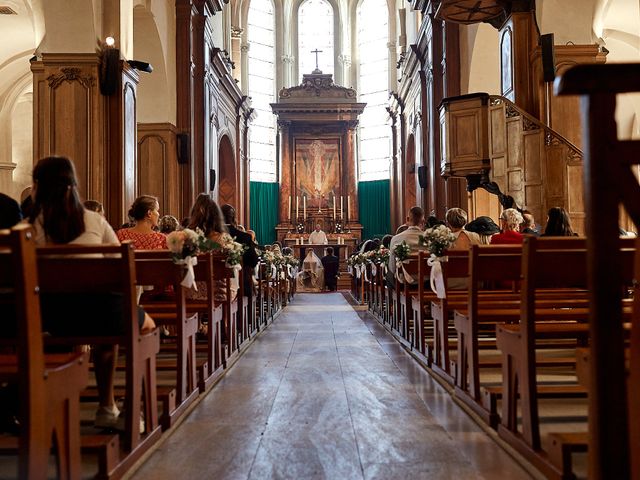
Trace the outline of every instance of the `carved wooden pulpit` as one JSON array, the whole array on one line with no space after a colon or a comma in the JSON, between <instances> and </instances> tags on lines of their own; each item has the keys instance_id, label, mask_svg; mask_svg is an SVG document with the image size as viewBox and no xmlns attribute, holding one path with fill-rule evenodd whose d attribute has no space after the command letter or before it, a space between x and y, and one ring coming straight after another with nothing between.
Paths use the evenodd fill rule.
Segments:
<instances>
[{"instance_id":1,"label":"carved wooden pulpit","mask_svg":"<svg viewBox=\"0 0 640 480\"><path fill-rule=\"evenodd\" d=\"M270 104L278 118L279 146L280 218L277 228L278 240L282 241L288 232L310 233L318 222L324 231L330 235L347 231L359 239L362 228L358 220L357 171L354 140L358 117L364 110L366 103L358 103L355 90L335 85L330 74L323 74L317 70L310 74L305 74L301 85L280 90L278 103Z\"/></svg>"}]
</instances>

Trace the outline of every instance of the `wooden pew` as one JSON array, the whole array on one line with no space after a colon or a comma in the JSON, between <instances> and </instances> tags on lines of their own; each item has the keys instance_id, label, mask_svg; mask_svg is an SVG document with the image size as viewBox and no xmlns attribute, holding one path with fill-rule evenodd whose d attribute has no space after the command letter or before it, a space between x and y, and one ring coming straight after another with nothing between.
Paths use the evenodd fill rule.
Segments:
<instances>
[{"instance_id":1,"label":"wooden pew","mask_svg":"<svg viewBox=\"0 0 640 480\"><path fill-rule=\"evenodd\" d=\"M47 343L66 345L119 345L125 349L124 421L123 447L125 452L116 460L120 462L107 473L112 476L120 476L128 469L159 439L161 432L157 416L156 375L156 355L159 350L159 333L157 329L145 334L140 333L135 285L136 275L134 253L129 243L116 246L89 246L73 245L41 247L36 250L41 294L83 294L112 292L122 294L125 318L125 330L121 335L109 336L82 336L78 335L47 337ZM144 414L145 433L140 436L140 416L141 410Z\"/></svg>"},{"instance_id":2,"label":"wooden pew","mask_svg":"<svg viewBox=\"0 0 640 480\"><path fill-rule=\"evenodd\" d=\"M0 438L0 449L5 450L10 442L10 451L18 451L18 477L38 480L47 478L47 469L50 452L55 435L57 470L57 478L73 480L81 478L79 396L88 381L88 360L86 354L78 353L52 355L43 353L43 343L34 234L28 225L19 225L6 234L0 234L0 289L11 293L7 296L3 295L0 307L6 313L10 303L16 313L17 337L15 355L7 354L0 355L0 381L18 383L20 433L18 439L7 437ZM4 328L8 328L9 324L13 319L9 318Z\"/></svg>"},{"instance_id":3,"label":"wooden pew","mask_svg":"<svg viewBox=\"0 0 640 480\"><path fill-rule=\"evenodd\" d=\"M418 275L418 257L417 253L409 256L405 263L396 262L396 268L402 271L402 275L409 275L414 281L414 283L405 282L399 282L396 275L396 306L397 306L395 323L393 329L397 337L406 347L411 348L413 343L413 328L414 322L413 315L412 302L411 298L418 290L418 285L417 281ZM401 268L404 267L404 272Z\"/></svg>"},{"instance_id":4,"label":"wooden pew","mask_svg":"<svg viewBox=\"0 0 640 480\"><path fill-rule=\"evenodd\" d=\"M539 312L536 308L536 298L539 289L558 288L585 288L587 276L587 253L585 244L570 238L538 239L526 238L523 246L521 308L520 323L499 325L497 329L497 344L502 353L503 378L501 422L498 429L499 434L508 441L547 475L556 478L563 478L571 473L562 470L567 466L564 460L558 461L557 457L550 459L542 448L538 401L540 395L536 378L536 349L540 340L561 339L572 339L584 342L588 337L587 310L578 308L573 310L585 312L573 322L553 321L552 315L545 321L541 321ZM634 249L625 247L624 242L619 242L623 260L620 275L631 285ZM553 385L559 396L568 395L581 387L574 385ZM518 398L520 402L522 433L518 427ZM566 441L574 442L576 438L572 437Z\"/></svg>"},{"instance_id":5,"label":"wooden pew","mask_svg":"<svg viewBox=\"0 0 640 480\"><path fill-rule=\"evenodd\" d=\"M172 325L176 330L176 349L172 352L175 359L170 361L170 367L175 373L175 382L173 386L175 393L170 390L161 390L161 396L164 406L161 422L164 429L169 428L186 410L199 394L196 377L195 344L195 339L198 328L197 314L187 314L186 307L185 288L180 285L185 273L183 266L174 264L167 250L137 250L136 255L136 280L139 285L152 285L161 291L170 286L174 289L169 301L163 301L159 308L155 308L152 303L143 302L142 306L147 310L157 324Z\"/></svg>"}]
</instances>

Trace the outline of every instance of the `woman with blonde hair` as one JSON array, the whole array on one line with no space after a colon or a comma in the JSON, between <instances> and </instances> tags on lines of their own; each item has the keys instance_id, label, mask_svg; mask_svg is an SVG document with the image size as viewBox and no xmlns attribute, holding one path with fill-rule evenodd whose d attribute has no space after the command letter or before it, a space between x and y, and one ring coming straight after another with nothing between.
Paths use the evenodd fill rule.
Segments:
<instances>
[{"instance_id":1,"label":"woman with blonde hair","mask_svg":"<svg viewBox=\"0 0 640 480\"><path fill-rule=\"evenodd\" d=\"M472 245L481 243L478 235L472 232L465 231L464 228L467 222L467 214L462 208L451 208L446 212L445 219L447 224L451 230L451 232L457 237L450 249L455 250L468 250Z\"/></svg>"},{"instance_id":2,"label":"woman with blonde hair","mask_svg":"<svg viewBox=\"0 0 640 480\"><path fill-rule=\"evenodd\" d=\"M510 208L503 211L500 217L500 221L502 229L502 232L491 237L491 244L522 244L523 240L523 235L519 232L520 226L523 221L522 215L515 208Z\"/></svg>"}]
</instances>

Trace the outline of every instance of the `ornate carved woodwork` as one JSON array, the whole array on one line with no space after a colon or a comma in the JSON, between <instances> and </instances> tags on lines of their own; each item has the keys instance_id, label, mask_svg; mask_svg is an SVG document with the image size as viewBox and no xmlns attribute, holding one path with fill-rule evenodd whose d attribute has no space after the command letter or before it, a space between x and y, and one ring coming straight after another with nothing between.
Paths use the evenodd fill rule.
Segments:
<instances>
[{"instance_id":1,"label":"ornate carved woodwork","mask_svg":"<svg viewBox=\"0 0 640 480\"><path fill-rule=\"evenodd\" d=\"M340 216L340 197L344 214L345 228L359 233L361 227L358 222L357 176L354 138L358 115L362 113L365 104L357 102L356 92L352 89L334 85L331 74L308 74L303 76L303 84L281 90L278 103L271 104L273 111L278 117L279 141L280 221L278 231L292 230L303 217L305 197L308 217L313 212L325 212L326 220L333 216L333 202L336 202L336 216ZM296 209L296 197L299 201Z\"/></svg>"},{"instance_id":2,"label":"ornate carved woodwork","mask_svg":"<svg viewBox=\"0 0 640 480\"><path fill-rule=\"evenodd\" d=\"M535 218L543 218L550 207L561 206L568 212L575 231L584 233L584 208L582 184L580 180L582 173L582 152L561 135L550 129L503 97L480 94L472 94L443 100L440 112L440 119L444 145L442 161L442 175L449 177L464 177L481 182L494 181L504 193L513 197L518 207L530 209Z\"/></svg>"},{"instance_id":3,"label":"ornate carved woodwork","mask_svg":"<svg viewBox=\"0 0 640 480\"><path fill-rule=\"evenodd\" d=\"M504 18L506 2L498 0L442 0L437 10L438 17L449 22L464 24L470 24L490 21L497 18Z\"/></svg>"},{"instance_id":4,"label":"ornate carved woodwork","mask_svg":"<svg viewBox=\"0 0 640 480\"><path fill-rule=\"evenodd\" d=\"M100 94L98 80L100 60L98 54L50 54L44 53L41 60L32 62L31 67L34 80L34 160L51 155L63 155L72 159L76 167L81 195L102 202L108 219L118 227L126 217L127 210L137 194L136 97L138 74L125 62L118 62L118 88L116 94L106 97Z\"/></svg>"}]
</instances>

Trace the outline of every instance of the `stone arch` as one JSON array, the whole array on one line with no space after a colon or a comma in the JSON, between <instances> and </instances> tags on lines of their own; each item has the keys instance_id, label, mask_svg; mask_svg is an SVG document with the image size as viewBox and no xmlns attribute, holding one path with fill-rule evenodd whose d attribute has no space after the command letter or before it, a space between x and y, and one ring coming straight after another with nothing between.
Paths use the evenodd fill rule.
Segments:
<instances>
[{"instance_id":1,"label":"stone arch","mask_svg":"<svg viewBox=\"0 0 640 480\"><path fill-rule=\"evenodd\" d=\"M172 113L172 97L169 82L165 50L154 14L151 9L144 5L139 5L134 8L133 17L134 36L133 34L134 55L135 59L151 63L153 70L152 74L141 73L138 88L137 118L139 123L170 122L174 121Z\"/></svg>"},{"instance_id":2,"label":"stone arch","mask_svg":"<svg viewBox=\"0 0 640 480\"><path fill-rule=\"evenodd\" d=\"M218 198L220 205L230 204L235 207L239 206L237 172L235 157L234 148L229 136L225 134L221 137L218 148L218 161L219 169L218 192Z\"/></svg>"}]
</instances>

